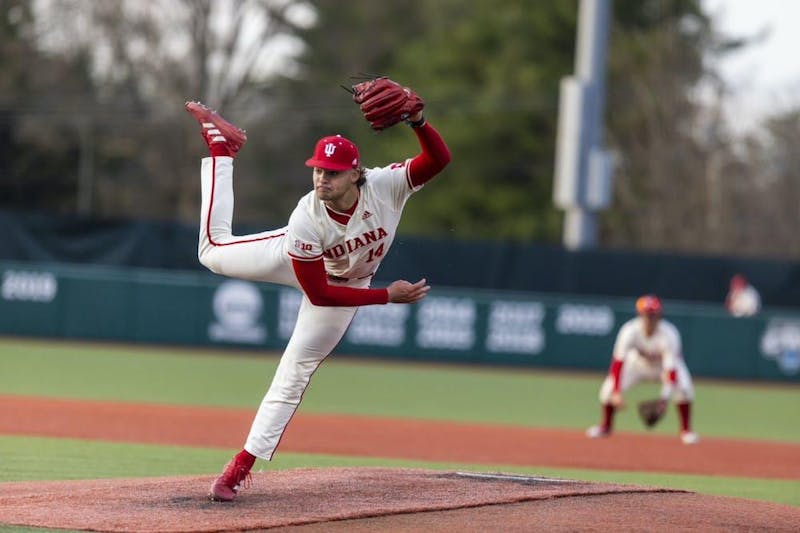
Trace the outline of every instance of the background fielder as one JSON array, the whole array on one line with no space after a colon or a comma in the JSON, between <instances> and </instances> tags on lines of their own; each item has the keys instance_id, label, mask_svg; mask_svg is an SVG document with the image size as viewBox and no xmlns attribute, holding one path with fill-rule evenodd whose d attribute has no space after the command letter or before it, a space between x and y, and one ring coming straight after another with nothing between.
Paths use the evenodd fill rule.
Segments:
<instances>
[{"instance_id":1,"label":"background fielder","mask_svg":"<svg viewBox=\"0 0 800 533\"><path fill-rule=\"evenodd\" d=\"M383 77L354 86L354 99L373 129L382 130L406 119L417 136L422 152L416 157L382 167L363 169L356 144L339 135L320 138L305 165L313 168L313 190L300 199L285 228L244 236L232 236L234 156L246 141L245 133L202 104L190 101L185 108L200 124L211 155L201 161L202 201L198 254L200 262L215 273L250 280L276 283L296 287L304 292L295 328L282 356L270 386L258 410L243 448L227 465L210 489L212 500L232 501L248 478L257 456L270 461L314 371L338 344L360 305L417 302L430 290L424 279L413 284L399 279L386 288L370 289L371 278L391 246L406 200L449 163L451 154L438 133L422 116L423 101L413 91Z\"/></svg>"},{"instance_id":2,"label":"background fielder","mask_svg":"<svg viewBox=\"0 0 800 533\"><path fill-rule=\"evenodd\" d=\"M755 287L751 284L743 274L736 274L730 279L729 290L725 300L725 307L732 316L741 317L748 317L757 314L761 309L761 298L759 293Z\"/></svg>"},{"instance_id":3,"label":"background fielder","mask_svg":"<svg viewBox=\"0 0 800 533\"><path fill-rule=\"evenodd\" d=\"M617 410L625 406L623 393L641 381L658 381L662 383L660 396L661 410L665 409L669 400L674 397L681 425L680 439L686 444L693 444L699 441L699 437L691 428L691 408L694 397L694 390L691 377L683 358L681 337L676 327L662 317L662 303L655 295L645 295L636 300L637 316L623 324L619 331L614 345L612 360L609 371L600 388L599 397L602 407L602 416L600 424L590 427L586 434L591 438L607 437L612 433L614 417Z\"/></svg>"}]
</instances>

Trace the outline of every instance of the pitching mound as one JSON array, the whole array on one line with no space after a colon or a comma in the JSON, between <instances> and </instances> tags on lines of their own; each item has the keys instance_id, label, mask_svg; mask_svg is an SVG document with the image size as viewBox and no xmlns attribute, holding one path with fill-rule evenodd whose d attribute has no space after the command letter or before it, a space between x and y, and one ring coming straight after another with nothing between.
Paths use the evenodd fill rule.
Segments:
<instances>
[{"instance_id":1,"label":"pitching mound","mask_svg":"<svg viewBox=\"0 0 800 533\"><path fill-rule=\"evenodd\" d=\"M212 476L194 477L3 483L0 487L0 523L67 529L130 532L183 532L249 530L289 527L296 529L355 531L453 531L472 531L530 529L594 529L601 523L604 529L641 530L674 530L676 525L700 529L749 530L765 528L790 531L800 520L800 510L787 506L726 498L703 497L688 492L627 485L603 484L551 478L498 474L447 472L413 469L333 468L274 471L254 474L253 484L233 503L210 502L206 495Z\"/></svg>"}]
</instances>

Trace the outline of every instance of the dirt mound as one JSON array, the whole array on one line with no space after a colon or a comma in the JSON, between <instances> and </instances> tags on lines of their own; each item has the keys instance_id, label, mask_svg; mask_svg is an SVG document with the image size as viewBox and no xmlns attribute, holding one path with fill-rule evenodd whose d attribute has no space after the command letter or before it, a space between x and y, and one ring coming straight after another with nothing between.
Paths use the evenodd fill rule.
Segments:
<instances>
[{"instance_id":1,"label":"dirt mound","mask_svg":"<svg viewBox=\"0 0 800 533\"><path fill-rule=\"evenodd\" d=\"M449 531L593 529L601 523L604 529L641 530L675 530L676 524L691 529L792 530L800 520L800 510L788 506L714 497L652 487L591 483L571 480L492 473L443 472L413 469L356 468L278 470L255 474L252 486L241 494L237 501L227 504L208 501L206 494L213 477L196 477L0 483L0 523L43 527L124 532L222 531L298 527L317 530L362 531Z\"/></svg>"}]
</instances>

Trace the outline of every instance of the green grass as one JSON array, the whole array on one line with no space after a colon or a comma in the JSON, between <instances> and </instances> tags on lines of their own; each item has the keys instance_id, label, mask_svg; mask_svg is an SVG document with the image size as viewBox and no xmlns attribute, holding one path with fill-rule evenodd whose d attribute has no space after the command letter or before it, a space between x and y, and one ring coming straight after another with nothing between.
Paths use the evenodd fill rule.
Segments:
<instances>
[{"instance_id":1,"label":"green grass","mask_svg":"<svg viewBox=\"0 0 800 533\"><path fill-rule=\"evenodd\" d=\"M561 428L580 430L595 422L599 413L597 394L601 373L576 373L364 360L332 355L316 373L301 410L310 413L339 413ZM0 338L0 393L86 399L255 408L262 398L277 363L277 356L238 351L193 350L143 346L45 342ZM75 440L0 436L0 477L1 481L207 474L215 474L230 457L231 450L124 444ZM647 473L487 465L472 465L282 453L271 463L257 463L268 469L319 466L389 466L512 472L670 487L718 495L743 497L800 506L800 481ZM696 380L695 427L703 435L800 443L800 388L793 386ZM619 414L617 427L619 431L644 432L631 408ZM674 436L678 424L673 409L656 431ZM656 392L656 386L643 386L627 395L629 404Z\"/></svg>"},{"instance_id":2,"label":"green grass","mask_svg":"<svg viewBox=\"0 0 800 533\"><path fill-rule=\"evenodd\" d=\"M595 422L599 412L597 394L602 374L581 374L523 369L502 369L363 360L332 355L316 373L301 408L308 413L339 413L582 429ZM277 364L276 355L259 356L252 353L90 344L66 344L0 339L0 393L88 399L254 408L260 402ZM698 381L695 420L698 431L709 436L800 442L800 388L793 386ZM618 415L619 431L643 431L631 408ZM656 392L656 386L645 385L629 392L628 404ZM677 422L672 409L656 432L674 435Z\"/></svg>"},{"instance_id":3,"label":"green grass","mask_svg":"<svg viewBox=\"0 0 800 533\"><path fill-rule=\"evenodd\" d=\"M95 479L125 477L196 475L217 472L230 458L232 450L205 448L186 448L175 446L112 443L99 441L19 436L0 436L0 456L14 458L14 460L0 462L0 481L17 481Z\"/></svg>"}]
</instances>

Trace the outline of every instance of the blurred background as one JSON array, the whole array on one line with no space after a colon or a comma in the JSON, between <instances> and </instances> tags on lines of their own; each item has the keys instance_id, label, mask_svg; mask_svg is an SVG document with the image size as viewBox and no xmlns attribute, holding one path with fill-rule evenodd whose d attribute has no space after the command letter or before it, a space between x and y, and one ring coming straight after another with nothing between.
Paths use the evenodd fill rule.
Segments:
<instances>
[{"instance_id":1,"label":"blurred background","mask_svg":"<svg viewBox=\"0 0 800 533\"><path fill-rule=\"evenodd\" d=\"M419 91L428 103L427 112L456 154L445 178L414 199L403 222L403 233L454 238L514 239L531 243L560 243L562 215L551 201L560 80L574 72L578 0L548 3L511 0L462 2L413 0L404 2L253 0L164 0L93 2L82 0L3 0L2 4L2 46L0 202L5 209L80 215L99 218L152 219L195 223L198 208L197 166L205 148L182 105L186 99L201 99L249 130L249 145L237 161L237 185L242 199L236 213L239 222L261 226L282 225L298 197L309 190L309 175L303 164L315 139L334 130L353 137L361 144L367 165L413 155L416 144L404 131L372 135L340 85L361 72L387 74ZM723 62L757 47L776 27L767 21L758 33L725 34L715 22L748 5L747 1L617 0L612 3L607 63L606 143L617 154L612 201L600 217L600 247L800 259L798 224L798 99L767 115L742 116L726 106L751 89L721 75ZM800 70L783 74L798 86ZM790 59L791 48L776 51Z\"/></svg>"},{"instance_id":2,"label":"blurred background","mask_svg":"<svg viewBox=\"0 0 800 533\"><path fill-rule=\"evenodd\" d=\"M753 329L753 350L764 352L764 332L778 327L781 339L771 353L787 353L795 376L800 325L794 314L800 303L800 98L800 67L776 58L792 59L798 48L786 43L787 2L750 2L746 0L634 0L596 1L456 0L350 1L317 0L0 0L0 221L3 226L3 298L7 320L0 333L76 336L62 321L43 332L27 323L42 320L41 309L19 307L66 295L63 273L95 280L103 277L97 269L74 274L75 265L202 273L196 258L200 158L207 154L196 124L183 110L184 100L202 100L248 131L249 143L237 158L235 229L238 234L283 226L298 199L310 189L310 174L304 163L317 137L339 132L357 141L366 166L382 165L416 155L416 139L403 127L373 134L342 87L362 73L385 74L418 91L426 101L426 116L440 131L453 152L453 163L409 203L394 247L377 280L427 276L434 285L463 290L514 291L514 298L552 297L555 310L565 299L609 302L615 313L632 314L631 298L654 291L688 315L699 311L721 320L731 277L742 273L760 292L764 309ZM579 37L584 13L605 8L608 16L594 19L595 80L589 80L588 113L596 119L572 134L593 136L588 146L562 145L565 80L581 81ZM603 166L600 200L589 201L579 185L560 196L557 176L570 148L582 158L596 146ZM585 332L600 327L608 345L617 323L591 307L572 312ZM588 225L571 241L566 226L578 208ZM496 319L537 323L535 308ZM94 336L122 338L114 330ZM575 180L585 179L586 159ZM198 332L208 324L197 318Z\"/></svg>"}]
</instances>

